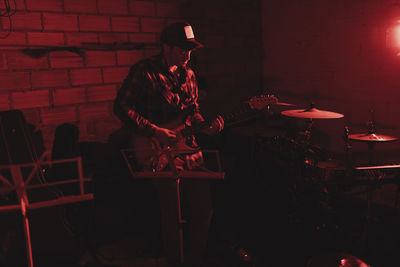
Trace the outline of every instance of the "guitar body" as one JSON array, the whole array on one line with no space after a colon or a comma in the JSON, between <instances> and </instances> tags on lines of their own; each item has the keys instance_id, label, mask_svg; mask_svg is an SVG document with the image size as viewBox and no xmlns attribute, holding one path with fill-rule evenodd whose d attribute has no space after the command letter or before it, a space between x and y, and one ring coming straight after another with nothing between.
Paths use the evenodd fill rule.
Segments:
<instances>
[{"instance_id":1,"label":"guitar body","mask_svg":"<svg viewBox=\"0 0 400 267\"><path fill-rule=\"evenodd\" d=\"M166 168L169 164L169 159L175 160L179 155L193 155L198 156L197 160L202 157L201 151L194 141L190 139L194 134L209 127L211 124L204 122L200 122L198 125L186 126L183 119L180 118L172 122L164 125L158 125L160 127L175 131L177 134L177 141L173 143L162 143L154 137L150 138L142 135L134 135L131 140L130 147L133 148L136 163L142 170L151 171L160 171ZM244 102L246 110L260 110L266 107L267 105L277 103L277 98L272 95L263 95L253 97L248 101ZM225 119L223 120L235 118L237 114L231 114L223 115L219 115ZM191 162L185 162L188 164Z\"/></svg>"},{"instance_id":2,"label":"guitar body","mask_svg":"<svg viewBox=\"0 0 400 267\"><path fill-rule=\"evenodd\" d=\"M181 135L182 130L186 127L180 120L175 122L164 125L160 125L160 127L169 129L175 131L177 134L177 141L173 143L162 143L154 137L149 137L141 135L134 135L131 140L130 147L134 149L135 160L142 170L160 171L166 168L169 164L168 159L169 157L168 152L172 158L174 158L182 154L193 154L200 151L198 147L192 147L187 144L187 138Z\"/></svg>"}]
</instances>

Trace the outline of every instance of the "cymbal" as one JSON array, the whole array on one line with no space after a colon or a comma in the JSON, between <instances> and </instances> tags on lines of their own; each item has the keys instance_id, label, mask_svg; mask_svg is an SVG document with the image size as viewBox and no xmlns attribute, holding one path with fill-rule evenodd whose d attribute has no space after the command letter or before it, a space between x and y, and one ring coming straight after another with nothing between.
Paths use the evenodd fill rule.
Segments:
<instances>
[{"instance_id":1,"label":"cymbal","mask_svg":"<svg viewBox=\"0 0 400 267\"><path fill-rule=\"evenodd\" d=\"M325 252L310 258L307 264L307 267L318 267L322 266L331 267L369 267L371 266L359 258L350 254L342 252Z\"/></svg>"},{"instance_id":2,"label":"cymbal","mask_svg":"<svg viewBox=\"0 0 400 267\"><path fill-rule=\"evenodd\" d=\"M273 103L270 105L284 106L296 106L293 104L282 102L275 102L277 103Z\"/></svg>"},{"instance_id":3,"label":"cymbal","mask_svg":"<svg viewBox=\"0 0 400 267\"><path fill-rule=\"evenodd\" d=\"M372 142L383 142L396 141L398 138L390 136L383 135L374 133L363 133L359 134L349 134L348 138L351 140L357 141Z\"/></svg>"},{"instance_id":4,"label":"cymbal","mask_svg":"<svg viewBox=\"0 0 400 267\"><path fill-rule=\"evenodd\" d=\"M321 110L320 110L316 108L312 107L307 109L302 110L300 109L294 110L290 110L282 111L281 114L290 117L300 118L321 119L335 119L344 117L344 115L339 113Z\"/></svg>"}]
</instances>

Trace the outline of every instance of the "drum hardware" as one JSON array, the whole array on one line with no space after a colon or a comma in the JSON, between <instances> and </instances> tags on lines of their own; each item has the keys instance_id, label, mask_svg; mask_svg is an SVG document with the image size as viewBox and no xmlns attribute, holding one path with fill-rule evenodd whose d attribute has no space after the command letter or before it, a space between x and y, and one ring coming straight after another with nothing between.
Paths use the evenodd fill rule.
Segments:
<instances>
[{"instance_id":1,"label":"drum hardware","mask_svg":"<svg viewBox=\"0 0 400 267\"><path fill-rule=\"evenodd\" d=\"M398 140L398 138L386 135L376 133L376 129L375 122L372 115L372 119L367 123L368 128L368 132L364 133L351 134L347 133L347 141L365 142L368 146L368 159L369 167L355 167L354 170L355 175L361 171L365 175L363 176L372 177L366 180L361 182L368 188L364 192L366 196L367 209L364 224L363 234L362 239L360 245L360 253L368 253L368 248L370 225L373 219L372 212L372 195L373 191L380 187L381 184L391 182L394 180L386 178L386 173L382 172L382 168L374 168L374 148L376 143L389 142L393 142Z\"/></svg>"},{"instance_id":2,"label":"drum hardware","mask_svg":"<svg viewBox=\"0 0 400 267\"><path fill-rule=\"evenodd\" d=\"M397 141L398 137L386 136L388 135L377 134L376 127L376 123L374 113L374 109L370 109L370 120L366 123L367 129L367 133L349 134L348 135L348 139L353 141L362 142L366 142L368 146L368 152L369 156L368 161L369 165L373 165L374 163L373 154L374 148L376 143Z\"/></svg>"},{"instance_id":3,"label":"drum hardware","mask_svg":"<svg viewBox=\"0 0 400 267\"><path fill-rule=\"evenodd\" d=\"M307 126L305 132L306 141L309 142L311 136L311 132L313 125L313 119L336 119L344 117L344 115L339 113L322 110L318 109L315 107L315 103L311 103L309 107L305 109L287 110L281 112L281 114L288 117L299 118L304 118L309 120L307 124Z\"/></svg>"},{"instance_id":4,"label":"drum hardware","mask_svg":"<svg viewBox=\"0 0 400 267\"><path fill-rule=\"evenodd\" d=\"M353 185L364 185L368 187L360 193L366 193L367 210L367 214L365 218L364 229L364 241L361 245L361 252L366 252L368 242L369 228L372 218L372 212L371 208L372 200L372 192L383 184L386 183L394 183L398 184L396 177L394 178L388 178L387 174L387 170L395 168L390 165L374 166L374 148L376 143L389 142L393 142L397 140L397 137L389 136L376 133L375 121L372 119L367 123L368 127L368 133L349 134L348 127L345 136L345 142L347 142L346 147L351 148L347 141L365 142L368 146L368 160L369 166L365 167L353 167L354 175L362 174L370 179L359 181L354 181Z\"/></svg>"},{"instance_id":5,"label":"drum hardware","mask_svg":"<svg viewBox=\"0 0 400 267\"><path fill-rule=\"evenodd\" d=\"M349 134L348 137L349 140L361 142L366 142L368 146L368 151L369 157L368 161L370 165L374 164L373 154L375 145L376 143L389 142L393 142L399 140L397 139L399 138L386 135L378 134L376 132L376 128L375 130L374 124L370 124L370 128L367 133Z\"/></svg>"},{"instance_id":6,"label":"drum hardware","mask_svg":"<svg viewBox=\"0 0 400 267\"><path fill-rule=\"evenodd\" d=\"M282 111L281 114L288 117L297 118L301 118L308 119L306 128L303 134L305 138L304 144L307 152L312 152L313 150L311 144L310 145L311 134L314 122L313 119L336 119L344 117L344 115L339 113L328 111L318 109L315 107L315 103L311 103L309 107L305 109L301 109L291 110Z\"/></svg>"},{"instance_id":7,"label":"drum hardware","mask_svg":"<svg viewBox=\"0 0 400 267\"><path fill-rule=\"evenodd\" d=\"M344 149L346 153L346 159L348 159L348 153L352 147L350 144L349 139L349 130L348 126L345 126L344 129L344 134L343 138L345 145L344 144Z\"/></svg>"},{"instance_id":8,"label":"drum hardware","mask_svg":"<svg viewBox=\"0 0 400 267\"><path fill-rule=\"evenodd\" d=\"M331 212L331 201L328 190L328 181L333 174L339 169L339 163L331 159L329 153L317 145L313 145L311 142L311 136L314 124L314 120L319 119L338 119L344 117L344 115L339 113L322 110L316 108L313 102L309 107L305 109L288 110L280 112L283 115L289 117L296 118L307 119L305 129L301 134L302 139L296 142L297 147L300 147L299 153L302 154L297 158L300 160L297 169L300 174L300 181L295 181L295 188L296 202L300 201L300 207L305 205L309 208L314 209L311 213L327 214Z\"/></svg>"},{"instance_id":9,"label":"drum hardware","mask_svg":"<svg viewBox=\"0 0 400 267\"><path fill-rule=\"evenodd\" d=\"M365 133L361 133L351 134L348 126L344 126L344 136L343 134L345 157L342 164L332 161L325 162L316 157L316 159L306 157L304 162L308 170L320 172L320 171L335 172L334 174L338 176L342 175L343 180L341 183L335 176L335 181L331 181L334 186L338 186L353 187L359 185L368 187L359 193L366 194L366 214L364 217L362 236L360 240L360 254L368 253L369 240L371 232L370 225L373 219L371 206L372 202L372 193L383 184L392 183L399 184L400 175L388 175L386 165L380 166L373 166L373 151L376 143L389 142L398 141L397 137L377 133L374 120L370 120L367 125L369 130ZM343 114L316 109L314 104L311 104L309 108L303 110L299 109L282 111L281 114L287 117L309 119L306 129L304 132L306 146L310 146L310 138L313 125L315 119L336 119L344 117ZM350 159L350 153L352 148L351 141L364 142L368 145L369 156L368 161L370 166L364 167L354 167L354 163ZM363 170L364 176L368 176L368 179L358 180L354 178ZM322 182L326 187L330 184L327 177L323 176ZM321 180L311 181L312 184L317 185ZM396 168L400 168L400 165L396 165L396 167L390 166L390 170ZM342 173L337 175L337 170ZM364 169L359 168L366 168L369 170Z\"/></svg>"},{"instance_id":10,"label":"drum hardware","mask_svg":"<svg viewBox=\"0 0 400 267\"><path fill-rule=\"evenodd\" d=\"M349 134L349 140L360 142L365 142L368 146L368 154L369 158L368 160L370 167L356 167L355 170L356 172L362 170L365 175L373 179L369 179L366 184L367 188L366 192L367 212L364 224L363 236L364 240L361 242L360 253L368 253L369 231L369 227L372 220L372 192L376 189L383 183L392 182L393 180L386 179L386 173L381 171L384 168L376 168L376 166L372 166L374 163L374 154L373 156L374 148L376 143L387 142L393 142L398 140L399 138L380 134L377 134L374 120L373 119L368 122L368 133Z\"/></svg>"},{"instance_id":11,"label":"drum hardware","mask_svg":"<svg viewBox=\"0 0 400 267\"><path fill-rule=\"evenodd\" d=\"M397 207L397 200L399 193L399 179L400 177L397 171L400 165L396 164L392 165L379 165L356 167L354 169L354 174L357 176L362 176L367 178L355 181L354 185L358 185L365 186L366 189L360 191L352 194L365 194L367 207L366 214L364 218L363 228L360 243L360 253L366 255L369 253L368 248L369 250L370 226L373 221L374 223L374 218L372 208L372 193L377 189L381 188L382 185L387 184L396 184L398 188L396 194L396 200L395 207Z\"/></svg>"}]
</instances>

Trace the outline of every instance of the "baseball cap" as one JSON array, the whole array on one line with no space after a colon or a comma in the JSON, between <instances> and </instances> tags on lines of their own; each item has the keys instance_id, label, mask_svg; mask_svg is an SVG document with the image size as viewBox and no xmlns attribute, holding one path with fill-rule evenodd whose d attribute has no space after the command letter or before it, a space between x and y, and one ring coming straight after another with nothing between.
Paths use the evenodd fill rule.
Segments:
<instances>
[{"instance_id":1,"label":"baseball cap","mask_svg":"<svg viewBox=\"0 0 400 267\"><path fill-rule=\"evenodd\" d=\"M194 36L193 30L190 24L183 22L178 22L170 24L163 29L160 36L161 42L167 44L171 46L176 46L186 50L191 50L197 48L201 48L205 46L197 41Z\"/></svg>"}]
</instances>

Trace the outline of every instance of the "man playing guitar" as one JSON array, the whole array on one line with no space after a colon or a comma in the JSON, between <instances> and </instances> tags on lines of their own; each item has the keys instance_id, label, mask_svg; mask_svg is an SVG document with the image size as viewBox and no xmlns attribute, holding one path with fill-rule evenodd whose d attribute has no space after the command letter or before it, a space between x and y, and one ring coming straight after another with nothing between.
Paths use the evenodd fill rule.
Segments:
<instances>
[{"instance_id":1,"label":"man playing guitar","mask_svg":"<svg viewBox=\"0 0 400 267\"><path fill-rule=\"evenodd\" d=\"M193 169L201 165L203 161L201 152L198 148L193 134L181 135L188 126L195 127L204 123L204 119L199 112L197 83L194 73L187 64L190 59L191 51L204 46L194 38L192 27L186 23L174 23L167 26L161 33L161 53L156 56L142 60L132 66L120 89L114 102L114 113L133 134L131 145L137 152L135 156L139 168L155 171L159 171L166 167L162 154L153 151L161 151L165 148L180 143L185 143L187 149L193 149L192 153L174 157L174 165L179 169ZM191 256L188 260L199 264L206 247L209 225L212 213L212 206L209 185L206 181L193 180L183 182L184 192L191 207ZM178 225L177 218L175 185L173 181L153 181L159 194L164 246L164 255L171 266L179 263ZM224 121L220 115L209 124L201 128L203 133L210 135L218 134L224 128Z\"/></svg>"}]
</instances>

